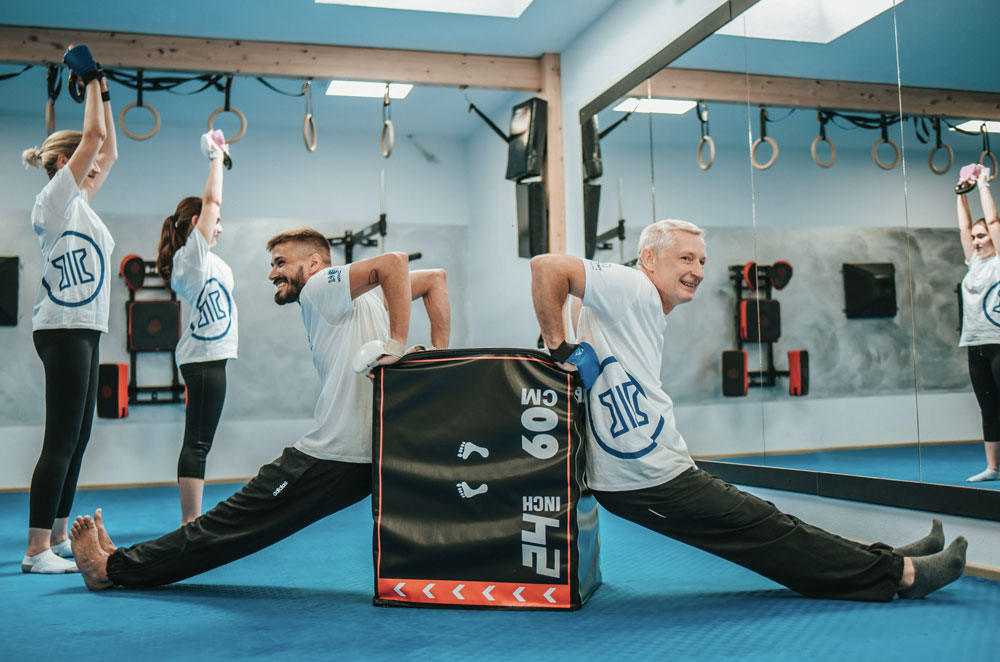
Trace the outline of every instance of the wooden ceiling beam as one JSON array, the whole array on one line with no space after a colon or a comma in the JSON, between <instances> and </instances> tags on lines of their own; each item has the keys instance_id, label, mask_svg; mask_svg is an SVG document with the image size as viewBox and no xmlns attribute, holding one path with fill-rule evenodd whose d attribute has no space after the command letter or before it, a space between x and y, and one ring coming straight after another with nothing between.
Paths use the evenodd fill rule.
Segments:
<instances>
[{"instance_id":1,"label":"wooden ceiling beam","mask_svg":"<svg viewBox=\"0 0 1000 662\"><path fill-rule=\"evenodd\" d=\"M902 86L898 95L896 85L877 84L746 74L742 73L683 69L667 67L651 77L652 96L660 97L760 105L818 108L867 112L899 113L902 105L902 114L977 119L1000 119L1000 94L984 92L951 90ZM629 96L646 97L647 87L645 82L630 91Z\"/></svg>"},{"instance_id":2,"label":"wooden ceiling beam","mask_svg":"<svg viewBox=\"0 0 1000 662\"><path fill-rule=\"evenodd\" d=\"M273 76L299 78L328 78L368 80L537 92L543 88L542 67L538 58L462 54L438 52L238 40L210 39L147 34L42 28L0 25L0 61L29 64L60 62L68 44L87 44L103 67L203 73L216 72L252 76Z\"/></svg>"}]
</instances>

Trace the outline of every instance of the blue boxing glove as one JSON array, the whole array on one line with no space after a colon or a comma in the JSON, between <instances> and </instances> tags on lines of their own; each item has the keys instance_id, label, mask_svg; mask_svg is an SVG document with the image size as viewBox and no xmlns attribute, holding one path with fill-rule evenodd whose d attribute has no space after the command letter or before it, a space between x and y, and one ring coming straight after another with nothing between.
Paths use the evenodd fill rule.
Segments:
<instances>
[{"instance_id":1,"label":"blue boxing glove","mask_svg":"<svg viewBox=\"0 0 1000 662\"><path fill-rule=\"evenodd\" d=\"M584 342L577 344L573 344L563 341L558 348L550 351L550 355L554 360L574 365L581 376L585 388L589 389L596 380L600 373L600 362L594 348L588 343Z\"/></svg>"},{"instance_id":2,"label":"blue boxing glove","mask_svg":"<svg viewBox=\"0 0 1000 662\"><path fill-rule=\"evenodd\" d=\"M67 50L63 57L63 61L70 69L74 73L80 78L85 86L92 80L101 78L103 75L99 67L95 61L89 49L86 45L80 45Z\"/></svg>"}]
</instances>

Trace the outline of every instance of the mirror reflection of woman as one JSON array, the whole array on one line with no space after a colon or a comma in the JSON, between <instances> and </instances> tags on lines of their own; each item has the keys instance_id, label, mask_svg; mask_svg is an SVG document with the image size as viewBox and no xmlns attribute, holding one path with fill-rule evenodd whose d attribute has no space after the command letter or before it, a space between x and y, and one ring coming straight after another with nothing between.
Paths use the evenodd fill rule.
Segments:
<instances>
[{"instance_id":1,"label":"mirror reflection of woman","mask_svg":"<svg viewBox=\"0 0 1000 662\"><path fill-rule=\"evenodd\" d=\"M110 275L107 268L115 244L110 232L89 204L104 183L118 155L108 84L88 48L82 45L68 49L63 60L85 88L83 131L60 130L49 135L41 145L22 152L24 165L44 168L50 180L37 196L31 214L31 225L42 246L42 276L32 315L33 342L45 370L45 426L41 452L33 472L30 486L28 544L21 571L34 574L59 574L77 571L77 566L66 558L72 556L67 526L85 449L90 439L98 387L99 346L101 335L108 331Z\"/></svg>"},{"instance_id":2,"label":"mirror reflection of woman","mask_svg":"<svg viewBox=\"0 0 1000 662\"><path fill-rule=\"evenodd\" d=\"M1000 480L1000 306L987 306L987 300L997 302L1000 279L1000 261L997 257L996 247L1000 245L1000 217L989 188L989 168L967 166L963 171L964 177L960 184L974 178L985 217L973 221L966 192L957 197L957 213L962 246L969 270L962 282L963 320L960 347L967 347L970 377L981 411L987 469L968 478L966 482L975 482Z\"/></svg>"},{"instance_id":3,"label":"mirror reflection of woman","mask_svg":"<svg viewBox=\"0 0 1000 662\"><path fill-rule=\"evenodd\" d=\"M202 135L202 151L209 159L209 171L202 197L182 198L173 213L163 221L158 249L157 270L172 289L190 304L190 319L176 348L175 356L187 388L184 435L177 470L183 525L201 516L203 490L207 459L221 415L226 395L226 363L237 357L238 341L237 307L232 296L234 280L231 268L212 251L222 230L220 216L223 182L223 164L228 161L228 146L221 131L215 130Z\"/></svg>"}]
</instances>

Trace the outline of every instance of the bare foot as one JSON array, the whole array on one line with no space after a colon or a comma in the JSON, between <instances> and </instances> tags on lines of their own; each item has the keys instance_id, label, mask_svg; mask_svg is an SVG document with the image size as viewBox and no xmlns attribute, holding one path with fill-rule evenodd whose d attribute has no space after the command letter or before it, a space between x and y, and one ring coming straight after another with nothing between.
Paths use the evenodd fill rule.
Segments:
<instances>
[{"instance_id":1,"label":"bare foot","mask_svg":"<svg viewBox=\"0 0 1000 662\"><path fill-rule=\"evenodd\" d=\"M99 545L109 555L113 553L117 548L112 541L103 523L102 509L98 508L94 514L94 522L96 526Z\"/></svg>"},{"instance_id":2,"label":"bare foot","mask_svg":"<svg viewBox=\"0 0 1000 662\"><path fill-rule=\"evenodd\" d=\"M90 516L77 517L70 532L70 538L75 561L81 573L88 588L92 590L99 590L111 587L113 583L107 578L106 566L109 554L101 548L98 538L97 528Z\"/></svg>"}]
</instances>

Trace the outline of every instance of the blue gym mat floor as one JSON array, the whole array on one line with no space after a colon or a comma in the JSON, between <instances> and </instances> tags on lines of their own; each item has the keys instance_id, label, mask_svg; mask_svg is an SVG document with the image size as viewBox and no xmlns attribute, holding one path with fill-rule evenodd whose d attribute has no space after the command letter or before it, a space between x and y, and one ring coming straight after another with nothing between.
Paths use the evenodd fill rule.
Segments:
<instances>
[{"instance_id":1,"label":"blue gym mat floor","mask_svg":"<svg viewBox=\"0 0 1000 662\"><path fill-rule=\"evenodd\" d=\"M830 450L804 453L773 453L735 457L719 458L719 461L846 474L989 489L1000 489L1000 481L966 483L965 479L986 469L983 442L962 443L907 445L886 447Z\"/></svg>"},{"instance_id":2,"label":"blue gym mat floor","mask_svg":"<svg viewBox=\"0 0 1000 662\"><path fill-rule=\"evenodd\" d=\"M159 589L87 591L79 575L41 576L20 573L26 537L27 493L0 493L0 624L0 660L93 660L122 659L246 660L250 659L425 660L676 660L680 661L929 660L995 661L1000 658L1000 583L968 576L923 600L886 603L855 603L806 599L733 564L655 534L603 512L601 518L603 583L581 611L567 612L383 608L372 606L371 508L369 499L330 517L257 554L180 583ZM88 513L101 506L114 542L127 545L157 536L175 527L180 516L175 486L79 491L73 513ZM239 484L208 485L206 507L229 496Z\"/></svg>"}]
</instances>

